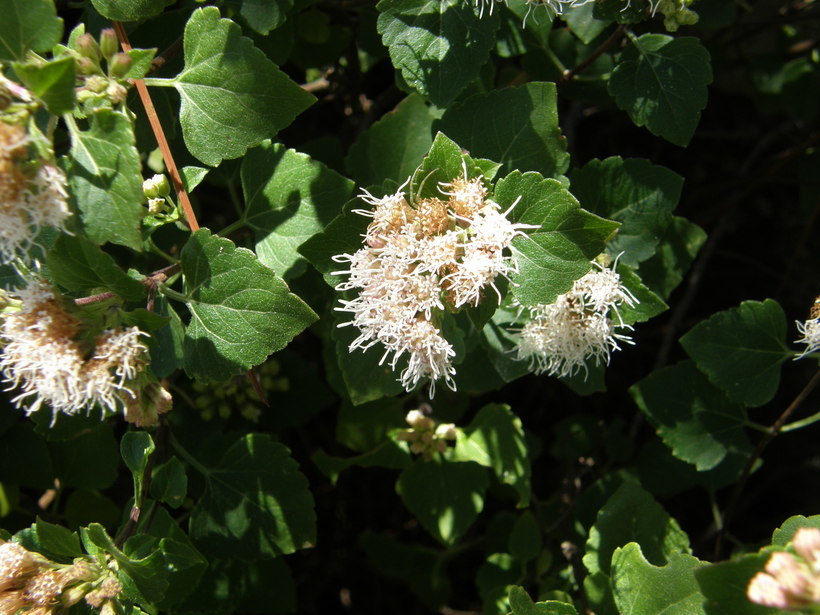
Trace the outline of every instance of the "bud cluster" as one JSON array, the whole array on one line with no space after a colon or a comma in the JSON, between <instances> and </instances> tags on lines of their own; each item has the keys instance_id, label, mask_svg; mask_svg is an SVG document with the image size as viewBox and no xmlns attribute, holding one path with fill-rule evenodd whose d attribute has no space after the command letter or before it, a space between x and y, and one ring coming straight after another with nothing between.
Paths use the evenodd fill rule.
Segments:
<instances>
[{"instance_id":1,"label":"bud cluster","mask_svg":"<svg viewBox=\"0 0 820 615\"><path fill-rule=\"evenodd\" d=\"M438 424L419 409L409 411L405 418L406 422L410 425L410 429L404 430L398 433L397 438L402 441L408 442L412 453L421 455L426 460L431 460L433 453L443 453L447 448L447 442L456 440L457 434L455 424L446 423Z\"/></svg>"},{"instance_id":2,"label":"bud cluster","mask_svg":"<svg viewBox=\"0 0 820 615\"><path fill-rule=\"evenodd\" d=\"M44 403L50 406L56 419L56 413L75 414L84 409L88 410L96 405L115 411L122 406L126 411L126 419L139 425L151 424L150 417L170 409L170 395L149 379L147 371L148 351L141 339L147 335L136 327L106 329L94 338L93 345L81 340L84 329L80 320L66 309L50 287L41 282L33 282L17 292L21 304L19 308L5 315L0 332L0 341L4 345L0 365L5 382L19 391L12 401L29 413L37 411Z\"/></svg>"},{"instance_id":3,"label":"bud cluster","mask_svg":"<svg viewBox=\"0 0 820 615\"><path fill-rule=\"evenodd\" d=\"M0 263L7 263L18 257L27 257L29 251L42 227L62 228L70 213L67 203L66 178L61 170L31 152L28 132L21 124L4 122L4 114L0 111Z\"/></svg>"},{"instance_id":4,"label":"bud cluster","mask_svg":"<svg viewBox=\"0 0 820 615\"><path fill-rule=\"evenodd\" d=\"M353 313L355 319L339 326L354 325L361 333L350 345L350 349L367 349L378 343L385 348L382 363L392 354L389 364L395 370L400 359L407 354L409 362L399 378L409 392L424 378L429 378L431 396L437 379L443 378L451 389L455 389L453 360L456 352L440 331L440 318L446 310L453 311L466 306L477 306L491 287L500 301L501 295L494 283L497 276L508 277L517 271L517 262L509 253L512 239L531 226L511 223L495 202L486 198L487 190L481 177L468 179L465 167L464 177L442 185L440 191L446 200L434 197L410 204L402 191L378 199L365 190L361 198L374 209L353 211L372 219L365 236L365 246L355 253L335 256L334 261L349 263L349 270L334 273L349 276L349 280L335 287L340 291L358 290L358 297L342 301L338 311Z\"/></svg>"},{"instance_id":5,"label":"bud cluster","mask_svg":"<svg viewBox=\"0 0 820 615\"><path fill-rule=\"evenodd\" d=\"M623 323L617 307L623 304L633 307L638 301L621 283L620 276L613 270L593 262L593 269L575 282L572 289L567 293L559 296L554 303L528 308L528 320L515 335L517 340L517 359L522 360L528 359L536 374L545 373L562 377L572 376L582 369L587 370L587 359L594 359L597 366L602 361L608 363L611 351L619 349L618 342L633 343L627 335L616 333L616 329L632 329Z\"/></svg>"},{"instance_id":6,"label":"bud cluster","mask_svg":"<svg viewBox=\"0 0 820 615\"><path fill-rule=\"evenodd\" d=\"M206 421L211 421L216 416L224 420L228 420L237 409L243 418L254 423L258 422L262 411L257 396L247 378L243 375L216 386L200 382L192 382L192 388L197 395L194 400L194 405L200 412L201 418ZM290 389L290 379L286 376L280 375L280 363L274 359L270 359L265 363L254 370L262 390L268 393L285 392Z\"/></svg>"},{"instance_id":7,"label":"bud cluster","mask_svg":"<svg viewBox=\"0 0 820 615\"><path fill-rule=\"evenodd\" d=\"M795 534L791 544L793 552L779 551L772 554L765 567L765 572L758 573L751 580L747 589L748 599L757 604L788 610L801 610L811 605L820 605L820 530L813 528L800 528Z\"/></svg>"},{"instance_id":8,"label":"bud cluster","mask_svg":"<svg viewBox=\"0 0 820 615\"><path fill-rule=\"evenodd\" d=\"M83 558L77 558L71 565L59 564L49 560L38 553L31 552L16 542L1 542L0 547L0 613L14 614L20 612L39 615L49 615L59 613L84 599L89 606L102 609L103 613L115 613L114 604L123 587L110 571L103 569Z\"/></svg>"},{"instance_id":9,"label":"bud cluster","mask_svg":"<svg viewBox=\"0 0 820 615\"><path fill-rule=\"evenodd\" d=\"M127 83L125 78L134 60L126 53L118 52L119 45L117 35L111 28L102 30L99 43L90 33L84 33L76 39L73 51L79 71L83 79L83 85L78 89L77 96L78 101L91 107L117 105L124 102L127 92ZM106 70L102 68L104 61Z\"/></svg>"},{"instance_id":10,"label":"bud cluster","mask_svg":"<svg viewBox=\"0 0 820 615\"><path fill-rule=\"evenodd\" d=\"M804 322L796 321L796 326L802 337L796 341L807 345L806 349L796 356L795 360L805 357L820 350L820 295L815 300L809 314L809 318Z\"/></svg>"}]
</instances>

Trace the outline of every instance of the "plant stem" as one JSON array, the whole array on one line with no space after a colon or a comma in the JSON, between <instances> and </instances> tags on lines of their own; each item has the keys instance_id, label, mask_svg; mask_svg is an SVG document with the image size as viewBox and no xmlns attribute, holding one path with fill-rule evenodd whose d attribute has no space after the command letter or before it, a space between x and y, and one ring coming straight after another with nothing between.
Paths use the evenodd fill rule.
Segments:
<instances>
[{"instance_id":1,"label":"plant stem","mask_svg":"<svg viewBox=\"0 0 820 615\"><path fill-rule=\"evenodd\" d=\"M144 80L136 78L133 82L141 100L151 127L163 156L164 161L176 189L178 199L182 207L189 226L193 232L198 230L199 226L187 193L184 186L163 130ZM113 25L117 33L124 52L132 49L126 33L120 22L112 21Z\"/></svg>"},{"instance_id":2,"label":"plant stem","mask_svg":"<svg viewBox=\"0 0 820 615\"><path fill-rule=\"evenodd\" d=\"M205 466L192 456L179 442L176 438L172 430L169 429L169 441L177 454L185 461L204 476L207 478L211 475L211 470Z\"/></svg>"},{"instance_id":3,"label":"plant stem","mask_svg":"<svg viewBox=\"0 0 820 615\"><path fill-rule=\"evenodd\" d=\"M714 560L719 559L726 530L733 516L739 502L740 496L750 476L753 469L763 452L770 443L782 430L789 417L809 395L820 382L820 371L819 369L808 383L770 428L767 434L762 437L747 462L731 496L723 518L723 525L719 528L716 539L714 554Z\"/></svg>"},{"instance_id":4,"label":"plant stem","mask_svg":"<svg viewBox=\"0 0 820 615\"><path fill-rule=\"evenodd\" d=\"M568 70L564 70L559 83L565 83L573 79L579 73L587 68L592 64L604 53L618 41L624 34L626 30L624 25L619 25L608 38L585 59L573 68Z\"/></svg>"}]
</instances>

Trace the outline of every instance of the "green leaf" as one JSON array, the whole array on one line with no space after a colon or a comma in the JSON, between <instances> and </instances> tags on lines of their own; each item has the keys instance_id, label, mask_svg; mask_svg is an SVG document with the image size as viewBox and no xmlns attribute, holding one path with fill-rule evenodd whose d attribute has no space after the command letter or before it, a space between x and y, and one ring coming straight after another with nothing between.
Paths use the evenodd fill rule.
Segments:
<instances>
[{"instance_id":1,"label":"green leaf","mask_svg":"<svg viewBox=\"0 0 820 615\"><path fill-rule=\"evenodd\" d=\"M465 153L457 143L439 131L435 137L429 152L413 175L409 193L414 202L426 198L436 198L441 196L440 184L447 183L464 176L464 168L466 167L468 177L472 178L482 174L487 182L492 181L501 165L487 159L475 159Z\"/></svg>"},{"instance_id":2,"label":"green leaf","mask_svg":"<svg viewBox=\"0 0 820 615\"><path fill-rule=\"evenodd\" d=\"M722 391L713 386L691 361L685 361L672 366L656 371L629 389L637 404L675 456L696 466L698 471L710 470L722 463L731 452L746 457L752 450L744 429L747 418L745 408L741 405L731 403Z\"/></svg>"},{"instance_id":3,"label":"green leaf","mask_svg":"<svg viewBox=\"0 0 820 615\"><path fill-rule=\"evenodd\" d=\"M558 296L570 290L575 280L589 271L592 259L603 251L607 239L617 229L617 224L584 211L573 196L555 179L546 179L534 172L522 173L515 171L497 183L493 198L504 210L512 206L520 196L520 201L507 216L514 222L536 225L541 228L526 231L527 236L513 239L514 253L519 263L519 273L513 276L513 293L522 305L551 304Z\"/></svg>"},{"instance_id":4,"label":"green leaf","mask_svg":"<svg viewBox=\"0 0 820 615\"><path fill-rule=\"evenodd\" d=\"M511 609L510 615L577 615L577 612L573 605L551 600L543 602L534 603L525 590L519 586L512 586L509 591L509 602Z\"/></svg>"},{"instance_id":5,"label":"green leaf","mask_svg":"<svg viewBox=\"0 0 820 615\"><path fill-rule=\"evenodd\" d=\"M456 141L473 155L488 158L503 163L505 172L517 171L536 171L548 177L554 177L563 173L569 167L569 154L558 124L557 97L555 83L534 82L518 87L477 94L449 108L435 127Z\"/></svg>"},{"instance_id":6,"label":"green leaf","mask_svg":"<svg viewBox=\"0 0 820 615\"><path fill-rule=\"evenodd\" d=\"M706 565L691 555L676 553L670 557L667 565L660 567L653 566L644 558L639 544L632 542L616 550L613 555L611 581L615 601L621 613L632 615L702 615L704 611L702 605L703 599L694 575L695 571Z\"/></svg>"},{"instance_id":7,"label":"green leaf","mask_svg":"<svg viewBox=\"0 0 820 615\"><path fill-rule=\"evenodd\" d=\"M611 19L602 19L594 14L598 3L586 3L575 6L571 5L565 9L562 17L569 27L570 31L587 46L604 31L611 23Z\"/></svg>"},{"instance_id":8,"label":"green leaf","mask_svg":"<svg viewBox=\"0 0 820 615\"><path fill-rule=\"evenodd\" d=\"M462 461L473 461L486 467L492 468L500 482L511 485L517 493L520 507L528 507L530 496L530 477L531 471L527 445L520 419L506 405L491 404L482 408L470 424L459 433L454 453L454 459Z\"/></svg>"},{"instance_id":9,"label":"green leaf","mask_svg":"<svg viewBox=\"0 0 820 615\"><path fill-rule=\"evenodd\" d=\"M30 423L16 422L0 436L0 482L38 489L49 489L54 487L55 470L48 447L43 437L37 433ZM11 414L11 408L4 407L3 412ZM52 411L48 410L49 416Z\"/></svg>"},{"instance_id":10,"label":"green leaf","mask_svg":"<svg viewBox=\"0 0 820 615\"><path fill-rule=\"evenodd\" d=\"M155 313L169 319L165 326L154 332L153 338L156 343L149 348L151 359L151 370L157 378L165 378L178 369L183 367L184 359L185 328L179 316L164 296L157 296L155 304Z\"/></svg>"},{"instance_id":11,"label":"green leaf","mask_svg":"<svg viewBox=\"0 0 820 615\"><path fill-rule=\"evenodd\" d=\"M409 468L401 473L396 484L396 490L407 507L415 516L426 530L444 545L452 546L467 531L483 508L484 494L489 484L489 480L486 470L476 463L470 462L459 463L433 459L428 462L418 458Z\"/></svg>"},{"instance_id":12,"label":"green leaf","mask_svg":"<svg viewBox=\"0 0 820 615\"><path fill-rule=\"evenodd\" d=\"M239 556L243 559L256 559L291 553L315 543L316 521L313 501L307 482L286 447L265 435L248 434L231 446L215 468L210 469L206 475L205 491L191 515L190 534L204 552L223 558Z\"/></svg>"},{"instance_id":13,"label":"green leaf","mask_svg":"<svg viewBox=\"0 0 820 615\"><path fill-rule=\"evenodd\" d=\"M112 20L129 22L143 20L161 13L167 5L172 4L174 0L129 0L127 3L120 0L92 0L93 6L102 16Z\"/></svg>"},{"instance_id":14,"label":"green leaf","mask_svg":"<svg viewBox=\"0 0 820 615\"><path fill-rule=\"evenodd\" d=\"M132 59L132 64L123 77L126 79L141 79L147 75L151 68L157 49L131 49L125 53Z\"/></svg>"},{"instance_id":15,"label":"green leaf","mask_svg":"<svg viewBox=\"0 0 820 615\"><path fill-rule=\"evenodd\" d=\"M785 340L787 323L783 310L776 301L768 299L763 302L745 301L738 307L717 313L694 327L680 339L682 346L713 384L724 390L731 400L750 407L763 405L772 399L778 388L781 364L792 356Z\"/></svg>"},{"instance_id":16,"label":"green leaf","mask_svg":"<svg viewBox=\"0 0 820 615\"><path fill-rule=\"evenodd\" d=\"M673 216L672 220L655 252L654 256L640 264L638 274L645 284L666 301L673 291L680 283L706 240L706 233L697 225L681 217Z\"/></svg>"},{"instance_id":17,"label":"green leaf","mask_svg":"<svg viewBox=\"0 0 820 615\"><path fill-rule=\"evenodd\" d=\"M397 105L393 111L385 115L361 134L355 143L351 146L345 162L347 170L360 186L380 185L387 179L402 181L411 175L433 143L432 129L435 113L418 94L411 94Z\"/></svg>"},{"instance_id":18,"label":"green leaf","mask_svg":"<svg viewBox=\"0 0 820 615\"><path fill-rule=\"evenodd\" d=\"M69 56L56 59L43 63L15 63L13 67L16 74L27 88L39 99L44 103L50 114L59 115L72 111L75 103L75 59Z\"/></svg>"},{"instance_id":19,"label":"green leaf","mask_svg":"<svg viewBox=\"0 0 820 615\"><path fill-rule=\"evenodd\" d=\"M593 160L570 174L573 193L585 209L600 216L622 223L617 234L607 246L608 252L615 257L621 254L619 262L633 267L653 256L672 219L672 213L680 198L683 180L680 176L664 167L652 164L646 159L623 159L619 157L611 157L602 161Z\"/></svg>"},{"instance_id":20,"label":"green leaf","mask_svg":"<svg viewBox=\"0 0 820 615\"><path fill-rule=\"evenodd\" d=\"M744 555L731 561L709 565L695 570L695 578L705 600L703 606L705 615L786 615L786 611L782 611L752 603L748 598L747 589L751 580L757 573L762 572L769 557L768 552Z\"/></svg>"},{"instance_id":21,"label":"green leaf","mask_svg":"<svg viewBox=\"0 0 820 615\"><path fill-rule=\"evenodd\" d=\"M616 270L620 277L622 285L632 293L638 303L631 307L625 303L618 307L618 312L623 323L629 325L639 322L645 322L667 310L669 306L657 295L651 290L645 286L633 269L619 262Z\"/></svg>"},{"instance_id":22,"label":"green leaf","mask_svg":"<svg viewBox=\"0 0 820 615\"><path fill-rule=\"evenodd\" d=\"M393 430L407 427L404 417L406 413L403 408L403 401L392 397L357 406L349 403L342 404L336 419L336 439L338 443L360 453L368 452L383 443L388 437L388 433Z\"/></svg>"},{"instance_id":23,"label":"green leaf","mask_svg":"<svg viewBox=\"0 0 820 615\"><path fill-rule=\"evenodd\" d=\"M134 495L135 501L140 501L143 488L143 482L145 470L148 464L149 458L156 448L150 434L144 431L129 431L124 434L120 443L120 453L126 465L132 474L134 483Z\"/></svg>"},{"instance_id":24,"label":"green leaf","mask_svg":"<svg viewBox=\"0 0 820 615\"><path fill-rule=\"evenodd\" d=\"M782 526L778 528L773 532L772 541L772 545L784 547L793 540L794 536L798 529L803 528L809 528L820 529L820 515L814 515L810 517L806 517L802 515L796 515L787 519Z\"/></svg>"},{"instance_id":25,"label":"green leaf","mask_svg":"<svg viewBox=\"0 0 820 615\"><path fill-rule=\"evenodd\" d=\"M541 530L532 512L526 511L516 521L512 528L508 543L508 550L516 559L522 562L526 562L535 558L540 552L542 544Z\"/></svg>"},{"instance_id":26,"label":"green leaf","mask_svg":"<svg viewBox=\"0 0 820 615\"><path fill-rule=\"evenodd\" d=\"M185 467L176 457L172 457L168 461L154 469L150 490L152 497L167 504L172 508L177 508L183 504L187 494L187 479Z\"/></svg>"},{"instance_id":27,"label":"green leaf","mask_svg":"<svg viewBox=\"0 0 820 615\"><path fill-rule=\"evenodd\" d=\"M283 145L266 143L248 153L243 160L241 170L242 186L246 204L244 220L254 231L256 241L255 250L261 262L287 279L298 276L305 270L305 260L296 250L301 244L324 229L341 210L343 204L353 196L354 186L352 182L306 155L287 149Z\"/></svg>"},{"instance_id":28,"label":"green leaf","mask_svg":"<svg viewBox=\"0 0 820 615\"><path fill-rule=\"evenodd\" d=\"M657 34L644 34L637 38L631 36L632 45L627 48L612 73L609 83L609 89L620 109L627 111L635 125L645 126L650 132L680 146L686 146L692 138L700 118L700 113L707 103L707 85L712 79L709 52L694 38L684 37L678 38Z\"/></svg>"},{"instance_id":29,"label":"green leaf","mask_svg":"<svg viewBox=\"0 0 820 615\"><path fill-rule=\"evenodd\" d=\"M376 27L388 49L393 66L400 70L405 82L436 105L442 107L448 105L469 83L477 78L494 45L498 19L496 15L485 15L482 20L469 4L460 0L381 0L377 6L380 13Z\"/></svg>"},{"instance_id":30,"label":"green leaf","mask_svg":"<svg viewBox=\"0 0 820 615\"><path fill-rule=\"evenodd\" d=\"M185 277L186 305L191 313L191 320L186 329L185 348L185 369L188 374L199 379L224 380L237 372L262 363L270 354L285 347L293 337L316 319L316 315L301 299L290 293L286 284L269 269L259 262L250 250L235 247L229 240L212 235L206 228L192 234L181 253L182 270Z\"/></svg>"},{"instance_id":31,"label":"green leaf","mask_svg":"<svg viewBox=\"0 0 820 615\"><path fill-rule=\"evenodd\" d=\"M335 485L341 472L351 467L378 467L403 470L411 466L411 458L406 446L402 447L391 439L379 445L374 449L361 455L350 457L331 457L321 449L311 456L311 460L326 477Z\"/></svg>"},{"instance_id":32,"label":"green leaf","mask_svg":"<svg viewBox=\"0 0 820 615\"><path fill-rule=\"evenodd\" d=\"M207 7L195 10L185 27L184 40L185 69L170 82L178 91L181 97L180 121L186 146L194 156L206 164L216 166L224 159L239 158L247 149L258 145L286 126L315 99L287 77L247 38L242 36L240 27L229 20L221 18L217 7Z\"/></svg>"},{"instance_id":33,"label":"green leaf","mask_svg":"<svg viewBox=\"0 0 820 615\"><path fill-rule=\"evenodd\" d=\"M130 120L122 113L108 109L98 109L92 114L90 130L80 131L73 122L69 123L71 138L71 163L69 167L69 185L79 207L86 234L96 244L110 242L141 250L141 220L144 210L141 204L143 199L141 162L135 144L133 128Z\"/></svg>"},{"instance_id":34,"label":"green leaf","mask_svg":"<svg viewBox=\"0 0 820 615\"><path fill-rule=\"evenodd\" d=\"M124 593L128 598L145 606L147 602L155 602L161 600L168 585L168 573L162 553L158 548L141 557L131 557L116 547L113 541L102 526L96 523L91 523L88 527L81 530L84 545L89 552L105 553L111 555L118 565L118 578L123 585Z\"/></svg>"},{"instance_id":35,"label":"green leaf","mask_svg":"<svg viewBox=\"0 0 820 615\"><path fill-rule=\"evenodd\" d=\"M650 494L633 481L626 481L609 499L599 512L595 523L590 530L583 562L590 573L602 572L609 575L613 552L618 548L630 542L637 542L645 553L648 560L655 565L664 565L675 554L689 552L689 537L664 510Z\"/></svg>"},{"instance_id":36,"label":"green leaf","mask_svg":"<svg viewBox=\"0 0 820 615\"><path fill-rule=\"evenodd\" d=\"M34 525L38 541L42 548L54 555L69 560L83 555L78 534L67 528L44 521L38 517Z\"/></svg>"},{"instance_id":37,"label":"green leaf","mask_svg":"<svg viewBox=\"0 0 820 615\"><path fill-rule=\"evenodd\" d=\"M277 28L285 22L288 11L294 6L294 0L228 0L227 6L239 7L239 13L253 30L263 35L267 35L272 30Z\"/></svg>"},{"instance_id":38,"label":"green leaf","mask_svg":"<svg viewBox=\"0 0 820 615\"><path fill-rule=\"evenodd\" d=\"M53 247L47 254L47 263L50 275L57 284L71 291L80 292L98 291L101 287L109 289L124 299L130 301L138 301L144 299L147 291L142 284L125 273L111 256L90 241L80 236L69 236L62 233L57 239Z\"/></svg>"},{"instance_id":39,"label":"green leaf","mask_svg":"<svg viewBox=\"0 0 820 615\"><path fill-rule=\"evenodd\" d=\"M24 60L29 50L40 52L48 51L61 40L63 29L63 20L57 17L56 9L53 0L4 0L3 5L3 17L0 21L0 61L17 60Z\"/></svg>"},{"instance_id":40,"label":"green leaf","mask_svg":"<svg viewBox=\"0 0 820 615\"><path fill-rule=\"evenodd\" d=\"M119 451L111 426L107 423L100 423L91 429L86 429L70 440L49 443L57 476L63 487L77 487L87 489L105 489L114 483L118 475Z\"/></svg>"},{"instance_id":41,"label":"green leaf","mask_svg":"<svg viewBox=\"0 0 820 615\"><path fill-rule=\"evenodd\" d=\"M475 584L478 588L483 605L482 612L489 613L507 614L510 610L510 605L508 597L508 589L510 585L521 582L524 575L524 565L510 554L502 552L496 552L489 555L479 568L475 580Z\"/></svg>"}]
</instances>

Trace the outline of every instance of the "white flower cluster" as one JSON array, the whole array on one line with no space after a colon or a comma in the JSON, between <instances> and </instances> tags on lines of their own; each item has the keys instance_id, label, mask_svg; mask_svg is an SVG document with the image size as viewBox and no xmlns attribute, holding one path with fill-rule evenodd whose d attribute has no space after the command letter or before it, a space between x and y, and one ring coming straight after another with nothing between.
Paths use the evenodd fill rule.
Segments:
<instances>
[{"instance_id":1,"label":"white flower cluster","mask_svg":"<svg viewBox=\"0 0 820 615\"><path fill-rule=\"evenodd\" d=\"M615 271L593 262L593 269L575 282L572 289L567 293L559 296L553 304L532 306L528 311L529 319L516 334L517 342L516 353L519 360L529 360L536 374L546 373L563 377L572 376L582 369L587 370L587 359L594 359L597 366L602 361L608 363L611 351L619 349L618 342L633 343L627 335L616 333L616 329L632 329L624 324L618 311L618 306L625 304L631 307L637 303L637 299L621 284L620 277Z\"/></svg>"},{"instance_id":2,"label":"white flower cluster","mask_svg":"<svg viewBox=\"0 0 820 615\"><path fill-rule=\"evenodd\" d=\"M67 204L66 179L61 170L41 160L30 160L28 138L25 129L20 126L6 123L0 120L0 262L7 263L17 257L26 255L42 227L62 228L65 221L71 214ZM35 166L36 170L31 177L23 169L27 166Z\"/></svg>"},{"instance_id":3,"label":"white flower cluster","mask_svg":"<svg viewBox=\"0 0 820 615\"><path fill-rule=\"evenodd\" d=\"M349 263L349 269L335 273L349 275L348 280L336 287L338 291L358 290L358 295L353 300L343 300L337 310L352 313L355 319L339 326L354 325L361 333L350 345L350 350L381 344L386 349L380 363L387 361L394 371L403 355L408 355L408 366L401 372L400 381L409 392L423 379L429 378L432 397L436 380L441 378L454 390L453 346L443 337L438 325L440 316L445 310L478 305L489 287L501 298L494 282L498 275L506 277L517 271L517 263L509 253L512 239L531 226L511 223L496 203L488 199L482 176L468 180L465 167L464 177L442 185L441 194L448 199L428 198L410 205L401 189L395 194L378 199L366 191L360 197L374 208L355 212L372 218L365 236L365 246L352 255L344 254L333 257L336 262Z\"/></svg>"},{"instance_id":4,"label":"white flower cluster","mask_svg":"<svg viewBox=\"0 0 820 615\"><path fill-rule=\"evenodd\" d=\"M581 6L595 0L527 0L526 2L530 7L537 6L544 6L551 10L554 15L562 15L565 8ZM497 2L505 2L505 0L474 0L475 5L480 7L480 15L483 16L485 8L489 7L489 13L492 14L494 6Z\"/></svg>"},{"instance_id":5,"label":"white flower cluster","mask_svg":"<svg viewBox=\"0 0 820 615\"><path fill-rule=\"evenodd\" d=\"M765 572L759 572L750 581L747 590L748 599L757 604L780 609L804 612L807 607L820 605L820 529L803 527L796 531L791 545L794 552L780 551L773 553L765 566Z\"/></svg>"},{"instance_id":6,"label":"white flower cluster","mask_svg":"<svg viewBox=\"0 0 820 615\"><path fill-rule=\"evenodd\" d=\"M20 310L6 315L0 333L0 341L4 345L0 359L0 368L9 390L18 388L19 392L12 400L18 407L24 407L27 413L35 412L44 404L50 405L55 417L58 412L73 414L97 405L113 410L123 407L139 395L129 386L148 362L147 348L140 339L147 335L136 327L106 330L96 338L93 351L88 354L76 338L81 331L81 323L61 305L51 288L41 282L33 282L16 293L22 304Z\"/></svg>"},{"instance_id":7,"label":"white flower cluster","mask_svg":"<svg viewBox=\"0 0 820 615\"><path fill-rule=\"evenodd\" d=\"M455 425L451 423L444 423L438 424L431 418L425 415L422 409L413 409L404 417L410 428L399 432L396 437L402 441L408 442L412 453L421 455L425 461L429 461L435 453L443 453L448 447L446 442L457 440L457 431Z\"/></svg>"},{"instance_id":8,"label":"white flower cluster","mask_svg":"<svg viewBox=\"0 0 820 615\"><path fill-rule=\"evenodd\" d=\"M799 343L806 344L807 348L793 358L797 360L814 353L820 350L820 295L815 300L809 314L809 318L805 322L795 321L796 326L802 337L795 342Z\"/></svg>"}]
</instances>

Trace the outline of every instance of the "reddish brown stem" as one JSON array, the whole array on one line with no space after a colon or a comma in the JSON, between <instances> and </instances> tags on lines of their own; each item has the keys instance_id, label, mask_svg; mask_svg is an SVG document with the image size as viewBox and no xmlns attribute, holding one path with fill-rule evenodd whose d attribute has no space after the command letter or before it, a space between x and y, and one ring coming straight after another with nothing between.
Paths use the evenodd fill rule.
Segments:
<instances>
[{"instance_id":1,"label":"reddish brown stem","mask_svg":"<svg viewBox=\"0 0 820 615\"><path fill-rule=\"evenodd\" d=\"M159 119L147 88L142 79L134 79L133 81L162 154L164 161L176 190L178 198L188 223L192 231L197 231L199 227L188 196L176 165ZM127 52L132 49L126 33L120 22L112 21L120 41L122 49Z\"/></svg>"},{"instance_id":2,"label":"reddish brown stem","mask_svg":"<svg viewBox=\"0 0 820 615\"><path fill-rule=\"evenodd\" d=\"M597 48L593 51L591 55L574 67L564 72L560 79L560 83L565 83L569 81L579 73L586 69L623 36L625 29L624 25L619 25L607 39Z\"/></svg>"}]
</instances>

